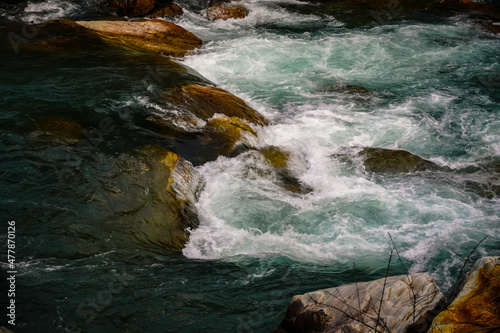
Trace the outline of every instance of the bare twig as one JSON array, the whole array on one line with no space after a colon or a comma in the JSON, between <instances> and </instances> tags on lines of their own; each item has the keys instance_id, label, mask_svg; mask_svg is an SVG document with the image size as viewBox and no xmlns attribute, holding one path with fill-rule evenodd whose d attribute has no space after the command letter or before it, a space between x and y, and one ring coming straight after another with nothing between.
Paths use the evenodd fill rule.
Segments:
<instances>
[{"instance_id":1,"label":"bare twig","mask_svg":"<svg viewBox=\"0 0 500 333\"><path fill-rule=\"evenodd\" d=\"M392 259L394 251L393 247L392 249L391 247L391 252L390 254L388 263L385 276L384 278L384 282L382 290L381 298L380 299L379 308L377 314L377 318L374 331L377 332L377 329L379 324L380 318L380 314L383 300L385 289L387 283L387 279L389 272L390 266Z\"/></svg>"},{"instance_id":2,"label":"bare twig","mask_svg":"<svg viewBox=\"0 0 500 333\"><path fill-rule=\"evenodd\" d=\"M361 313L361 307L359 295L359 290L357 282L356 270L356 266L354 262L353 266L354 264L354 277L356 288L356 292L358 303L358 308Z\"/></svg>"},{"instance_id":3,"label":"bare twig","mask_svg":"<svg viewBox=\"0 0 500 333\"><path fill-rule=\"evenodd\" d=\"M404 264L397 248L391 234L388 232L389 237L395 250L402 268L405 275L408 281L408 285L409 289L411 292L413 300L413 321L411 322L415 323L416 315L416 295L413 287L411 284L411 280L409 276L408 272Z\"/></svg>"},{"instance_id":4,"label":"bare twig","mask_svg":"<svg viewBox=\"0 0 500 333\"><path fill-rule=\"evenodd\" d=\"M487 236L485 236L482 240L478 242L469 254L457 277L451 290L449 296L450 301L452 301L452 297L455 293L456 289L457 288L460 281L460 279L465 268L470 258L479 245L485 240L486 240Z\"/></svg>"}]
</instances>

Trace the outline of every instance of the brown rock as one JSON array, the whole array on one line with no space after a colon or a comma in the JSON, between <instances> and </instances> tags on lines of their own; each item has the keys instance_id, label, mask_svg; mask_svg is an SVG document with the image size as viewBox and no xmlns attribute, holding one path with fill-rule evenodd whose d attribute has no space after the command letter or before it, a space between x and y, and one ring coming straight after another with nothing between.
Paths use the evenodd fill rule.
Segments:
<instances>
[{"instance_id":1,"label":"brown rock","mask_svg":"<svg viewBox=\"0 0 500 333\"><path fill-rule=\"evenodd\" d=\"M175 3L172 3L168 5L153 12L151 15L152 18L167 17L172 17L170 18L178 17L183 15L183 9L179 5Z\"/></svg>"},{"instance_id":2,"label":"brown rock","mask_svg":"<svg viewBox=\"0 0 500 333\"><path fill-rule=\"evenodd\" d=\"M488 257L478 260L471 271L466 278L464 286L453 302L446 310L442 312L435 318L428 333L463 333L475 331L486 332L491 332L499 330L500 324L500 257L496 257Z\"/></svg>"},{"instance_id":3,"label":"brown rock","mask_svg":"<svg viewBox=\"0 0 500 333\"><path fill-rule=\"evenodd\" d=\"M275 169L277 178L280 186L289 191L293 193L304 194L312 192L313 190L312 188L302 183L290 170L290 162L292 155L290 152L276 146L268 146L260 149L260 151L268 163Z\"/></svg>"},{"instance_id":4,"label":"brown rock","mask_svg":"<svg viewBox=\"0 0 500 333\"><path fill-rule=\"evenodd\" d=\"M205 131L208 138L217 141L219 146L216 150L222 155L227 156L231 156L237 148L237 143L242 140L245 134L256 136L257 134L254 129L241 119L236 117L225 117L214 118L208 121L205 127Z\"/></svg>"},{"instance_id":5,"label":"brown rock","mask_svg":"<svg viewBox=\"0 0 500 333\"><path fill-rule=\"evenodd\" d=\"M202 45L202 41L193 34L183 28L172 23L161 20L133 21L73 21L63 19L56 21L76 30L79 32L85 32L95 34L108 44L120 47L124 47L179 57L183 56Z\"/></svg>"},{"instance_id":6,"label":"brown rock","mask_svg":"<svg viewBox=\"0 0 500 333\"><path fill-rule=\"evenodd\" d=\"M274 146L268 146L260 150L263 155L270 164L275 168L286 167L288 163L288 161L290 157L290 153L279 148L280 147Z\"/></svg>"},{"instance_id":7,"label":"brown rock","mask_svg":"<svg viewBox=\"0 0 500 333\"><path fill-rule=\"evenodd\" d=\"M79 141L84 138L83 128L76 122L70 121L64 118L55 116L56 117L49 117L40 119L37 121L38 129L33 132L37 137L41 138L45 137L50 139L53 141L61 141L65 143L74 143Z\"/></svg>"},{"instance_id":8,"label":"brown rock","mask_svg":"<svg viewBox=\"0 0 500 333\"><path fill-rule=\"evenodd\" d=\"M175 87L169 91L168 99L190 111L196 116L202 119L207 120L211 119L215 114L221 114L230 117L237 117L252 123L260 125L266 125L267 121L263 116L249 106L241 99L222 89L211 86L195 83L197 84L187 84Z\"/></svg>"},{"instance_id":9,"label":"brown rock","mask_svg":"<svg viewBox=\"0 0 500 333\"><path fill-rule=\"evenodd\" d=\"M437 165L420 157L403 150L394 150L382 148L365 148L359 153L364 159L364 164L366 169L371 172L384 173L404 173L428 170L434 169L438 169Z\"/></svg>"},{"instance_id":10,"label":"brown rock","mask_svg":"<svg viewBox=\"0 0 500 333\"><path fill-rule=\"evenodd\" d=\"M428 327L436 311L440 310L444 304L444 297L431 276L426 273L388 277L384 283L384 278L375 281L344 285L338 287L312 292L302 295L294 296L288 307L286 315L277 332L285 333L292 332L336 333L393 332L403 333L410 332L422 332Z\"/></svg>"},{"instance_id":11,"label":"brown rock","mask_svg":"<svg viewBox=\"0 0 500 333\"><path fill-rule=\"evenodd\" d=\"M155 146L146 146L138 151L143 155L143 168L139 173L145 174L151 183L142 186L150 186L149 190L157 202L152 202L141 207L137 215L142 217L134 227L139 236L146 237L148 242L160 244L170 250L176 252L183 248L189 237L188 228L195 229L199 223L196 209L194 205L196 189L199 183L199 175L190 163L178 155L174 153ZM126 193L120 193L121 196L126 197Z\"/></svg>"},{"instance_id":12,"label":"brown rock","mask_svg":"<svg viewBox=\"0 0 500 333\"><path fill-rule=\"evenodd\" d=\"M482 24L482 26L485 30L486 30L496 34L500 34L500 24L496 24L486 23Z\"/></svg>"},{"instance_id":13,"label":"brown rock","mask_svg":"<svg viewBox=\"0 0 500 333\"><path fill-rule=\"evenodd\" d=\"M156 3L156 0L109 0L106 5L110 9L118 15L123 16L127 16L131 18L133 17L144 16L148 15L153 9Z\"/></svg>"},{"instance_id":14,"label":"brown rock","mask_svg":"<svg viewBox=\"0 0 500 333\"><path fill-rule=\"evenodd\" d=\"M215 5L207 9L207 15L208 19L213 20L241 19L248 15L248 11L245 7L241 5L229 6Z\"/></svg>"}]
</instances>

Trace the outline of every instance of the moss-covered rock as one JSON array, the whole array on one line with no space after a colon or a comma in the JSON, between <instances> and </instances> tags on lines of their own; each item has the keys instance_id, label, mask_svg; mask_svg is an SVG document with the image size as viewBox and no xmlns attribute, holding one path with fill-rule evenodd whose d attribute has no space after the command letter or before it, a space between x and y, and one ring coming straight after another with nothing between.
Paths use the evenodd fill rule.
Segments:
<instances>
[{"instance_id":1,"label":"moss-covered rock","mask_svg":"<svg viewBox=\"0 0 500 333\"><path fill-rule=\"evenodd\" d=\"M435 318L428 333L463 333L475 331L490 332L497 330L500 325L500 257L487 257L478 260L466 278L464 286L451 305L446 310L442 312Z\"/></svg>"},{"instance_id":2,"label":"moss-covered rock","mask_svg":"<svg viewBox=\"0 0 500 333\"><path fill-rule=\"evenodd\" d=\"M189 237L189 230L197 227L199 222L195 206L197 185L199 185L199 175L190 163L178 155L174 153L155 146L147 146L138 150L141 169L137 172L147 177L143 178L148 180L148 184L140 184L148 189L148 197L135 216L135 225L128 227L136 233L136 237L143 238L144 242L158 244L173 252L181 251ZM117 197L125 196L118 192Z\"/></svg>"},{"instance_id":3,"label":"moss-covered rock","mask_svg":"<svg viewBox=\"0 0 500 333\"><path fill-rule=\"evenodd\" d=\"M266 146L268 147L261 148L260 151L268 163L275 169L277 180L279 181L279 185L285 189L291 192L301 194L306 194L312 192L312 188L304 184L292 173L291 169L290 161L292 157L291 153L279 147L275 146Z\"/></svg>"},{"instance_id":4,"label":"moss-covered rock","mask_svg":"<svg viewBox=\"0 0 500 333\"><path fill-rule=\"evenodd\" d=\"M260 151L268 162L275 168L287 167L289 158L290 158L290 152L285 151L276 146L269 146L262 148Z\"/></svg>"},{"instance_id":5,"label":"moss-covered rock","mask_svg":"<svg viewBox=\"0 0 500 333\"><path fill-rule=\"evenodd\" d=\"M364 159L364 164L367 171L378 173L405 173L429 170L435 170L439 167L434 163L403 150L394 150L382 148L365 148L359 153Z\"/></svg>"},{"instance_id":6,"label":"moss-covered rock","mask_svg":"<svg viewBox=\"0 0 500 333\"><path fill-rule=\"evenodd\" d=\"M222 156L232 156L238 148L238 143L246 144L249 146L250 144L244 140L244 136L249 135L254 136L258 135L253 128L241 119L236 117L220 117L214 118L208 121L204 129L204 133L209 139L218 141L220 143L216 148Z\"/></svg>"},{"instance_id":7,"label":"moss-covered rock","mask_svg":"<svg viewBox=\"0 0 500 333\"><path fill-rule=\"evenodd\" d=\"M241 99L222 89L203 84L196 83L181 85L170 89L166 98L169 101L186 109L191 112L196 116L204 120L208 120L217 114L225 115L229 117L237 117L254 124L265 125L268 123L266 119L256 111L249 106Z\"/></svg>"}]
</instances>

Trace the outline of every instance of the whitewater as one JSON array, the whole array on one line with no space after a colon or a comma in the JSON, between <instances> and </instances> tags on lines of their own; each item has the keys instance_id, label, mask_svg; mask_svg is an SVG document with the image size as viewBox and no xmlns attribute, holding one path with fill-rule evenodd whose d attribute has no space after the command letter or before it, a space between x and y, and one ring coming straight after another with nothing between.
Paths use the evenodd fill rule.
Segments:
<instances>
[{"instance_id":1,"label":"whitewater","mask_svg":"<svg viewBox=\"0 0 500 333\"><path fill-rule=\"evenodd\" d=\"M71 58L49 74L31 58L11 57L1 86L3 111L2 147L12 160L2 163L2 172L20 172L19 181L2 180L5 192L1 198L6 220L13 210L30 220L17 238L27 246L20 256L20 311L25 313L19 332L31 330L37 321L42 330L70 331L67 324L73 322L85 332L135 331L182 332L270 332L278 326L293 295L352 282L355 274L360 281L384 277L391 246L390 234L406 268L411 272L429 272L443 291L449 292L467 256L477 243L487 237L472 257L497 255L500 248L500 197L488 194L500 185L500 177L485 166L500 162L500 37L477 27L475 22L462 13L445 17L421 14L377 20L358 25L320 6L292 0L242 0L250 15L240 20L210 21L195 1L183 1L184 15L172 21L200 37L205 45L191 54L175 61L242 99L270 120L270 126L257 127L257 138L248 138L255 148L275 146L290 153L289 171L312 191L306 194L293 193L281 187L274 170L256 150L246 151L235 157L221 157L195 167L202 180L196 203L201 225L193 230L182 253L167 253L153 244L124 246L116 240L121 224L108 223L86 205L92 196L84 183L95 177L112 174L107 165L114 165L121 156L99 152L93 157L79 157L69 148L49 147L50 162L72 156L68 164L80 165L86 176L67 184L45 184L34 175L35 163L50 163L22 135L8 128L50 108L80 117L113 116L132 124L122 131L132 133L135 118L118 112L124 108L154 109L155 114L173 112L151 100L147 90L134 87L121 92L113 87L126 87L125 80L145 77L143 64L112 67L111 62L74 66ZM98 1L47 0L0 6L0 25L41 23L58 18L81 19L98 15ZM437 164L440 170L390 174L369 172L359 154L366 147L403 149ZM121 286L91 318L78 305L96 299L111 281ZM86 87L75 97L61 87ZM392 263L390 274L404 274L402 265ZM115 147L127 140L116 138L101 147ZM105 86L108 70L119 83ZM25 81L17 81L19 71L27 75ZM21 147L30 153L21 153L11 147ZM74 111L77 101L86 107ZM20 193L13 200L8 193ZM10 98L13 91L21 97Z\"/></svg>"}]
</instances>

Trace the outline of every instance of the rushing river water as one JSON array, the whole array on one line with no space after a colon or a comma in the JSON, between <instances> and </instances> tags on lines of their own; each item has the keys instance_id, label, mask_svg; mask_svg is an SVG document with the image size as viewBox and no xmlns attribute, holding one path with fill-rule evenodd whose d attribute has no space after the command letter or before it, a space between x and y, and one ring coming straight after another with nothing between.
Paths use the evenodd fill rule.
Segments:
<instances>
[{"instance_id":1,"label":"rushing river water","mask_svg":"<svg viewBox=\"0 0 500 333\"><path fill-rule=\"evenodd\" d=\"M424 12L368 17L344 16L335 9L293 1L243 0L250 13L244 20L208 21L196 2L184 2L185 15L173 21L203 39L204 47L174 64L158 56L122 53L91 46L73 53L16 52L2 34L0 94L1 203L2 223L16 219L17 321L14 332L221 332L270 332L278 326L293 295L352 282L383 277L390 251L390 233L409 272L430 272L444 292L448 292L471 249L484 237L488 236L473 256L497 255L500 247L500 203L498 197L499 169L480 169L500 161L500 37L479 28L470 17L462 14L442 16ZM176 83L210 81L240 97L270 120L271 125L258 129L257 147L273 145L293 152L292 172L314 191L302 196L280 188L262 160L251 151L232 158L211 158L185 138L164 138L143 127L140 115L172 112L156 101L154 92ZM149 231L131 226L137 198L132 194L118 204L110 196L123 188L145 188L135 177L117 179L117 170L133 158L129 152L146 144L157 144L175 151L194 163L204 182L197 201L200 224L181 253L171 253ZM102 17L97 1L46 0L17 3L0 2L0 25L9 26L43 22L56 18L91 19ZM364 146L407 150L441 166L440 171L384 175L367 173L357 155ZM85 148L45 137L33 129L33 123L46 116L66 117L81 124L91 135ZM402 274L402 267L394 260L390 274ZM147 74L160 63L159 80ZM349 91L354 85L370 91ZM6 244L6 233L1 232L1 244ZM2 298L6 286L2 277ZM170 68L186 67L180 72Z\"/></svg>"}]
</instances>

